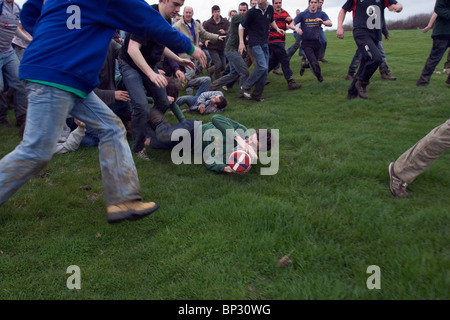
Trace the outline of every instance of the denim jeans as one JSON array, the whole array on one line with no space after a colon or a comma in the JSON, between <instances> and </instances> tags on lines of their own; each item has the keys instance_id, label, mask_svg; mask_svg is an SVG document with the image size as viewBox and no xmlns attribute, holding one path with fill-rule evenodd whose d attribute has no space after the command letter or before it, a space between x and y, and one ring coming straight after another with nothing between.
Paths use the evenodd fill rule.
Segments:
<instances>
[{"instance_id":1,"label":"denim jeans","mask_svg":"<svg viewBox=\"0 0 450 320\"><path fill-rule=\"evenodd\" d=\"M28 83L27 86L29 99L27 117L23 140L15 149L0 160L0 206L8 199L27 181L45 167L52 157L63 126L69 113L97 131L100 140L99 147L99 157L105 198L107 206L134 200L142 200L137 172L126 137L126 133L121 121L92 91L85 100L71 93L57 88L35 83Z\"/></svg>"},{"instance_id":2,"label":"denim jeans","mask_svg":"<svg viewBox=\"0 0 450 320\"><path fill-rule=\"evenodd\" d=\"M151 82L149 78L138 71L123 61L120 64L120 70L122 75L122 79L130 96L132 109L131 122L132 134L133 142L132 151L136 153L142 150L144 147L146 125L149 118L150 108L147 96L151 96L154 101L154 107L165 113L170 105L165 88L158 88L155 84ZM154 72L158 73L156 66Z\"/></svg>"},{"instance_id":3,"label":"denim jeans","mask_svg":"<svg viewBox=\"0 0 450 320\"><path fill-rule=\"evenodd\" d=\"M211 61L214 66L214 75L215 79L219 79L222 75L222 73L226 66L226 61L224 53L224 51L222 50L208 49L211 59Z\"/></svg>"},{"instance_id":4,"label":"denim jeans","mask_svg":"<svg viewBox=\"0 0 450 320\"><path fill-rule=\"evenodd\" d=\"M429 84L430 78L439 62L440 62L447 48L450 48L450 40L446 39L439 39L433 38L433 45L428 58L427 59L420 78L419 82L426 84Z\"/></svg>"},{"instance_id":5,"label":"denim jeans","mask_svg":"<svg viewBox=\"0 0 450 320\"><path fill-rule=\"evenodd\" d=\"M192 143L193 135L195 119L188 119L178 123L171 126L167 126L166 124L162 123L154 130L149 128L148 132L148 136L151 138L150 143L150 147L157 149L172 149L176 145L181 141L172 141L172 134L177 130L183 129L186 130L181 132L189 136L183 136L183 139L187 138L191 139L191 145Z\"/></svg>"},{"instance_id":6,"label":"denim jeans","mask_svg":"<svg viewBox=\"0 0 450 320\"><path fill-rule=\"evenodd\" d=\"M27 110L27 101L26 90L23 82L19 80L18 72L20 63L18 58L14 50L7 51L9 52L0 53L0 75L0 91L4 92L5 86L5 81L9 88L14 88L14 102L16 120L22 117L25 117ZM7 107L6 103L0 103L0 118L7 116Z\"/></svg>"},{"instance_id":7,"label":"denim jeans","mask_svg":"<svg viewBox=\"0 0 450 320\"><path fill-rule=\"evenodd\" d=\"M244 90L249 90L254 86L254 90L252 96L256 98L261 98L267 78L268 74L269 60L269 47L267 43L263 45L257 45L251 47L252 53L256 61L257 65L243 86L242 86Z\"/></svg>"},{"instance_id":8,"label":"denim jeans","mask_svg":"<svg viewBox=\"0 0 450 320\"><path fill-rule=\"evenodd\" d=\"M229 84L234 82L239 79L239 93L241 93L240 87L243 85L249 76L249 71L247 66L241 54L236 50L226 50L225 55L228 60L228 62L230 69L229 73L222 77L214 81L211 86L211 90L215 91L223 86L229 85Z\"/></svg>"},{"instance_id":9,"label":"denim jeans","mask_svg":"<svg viewBox=\"0 0 450 320\"><path fill-rule=\"evenodd\" d=\"M206 77L201 77L192 79L188 81L187 86L187 87L191 87L195 89L197 89L197 91L195 95L187 95L179 97L176 101L177 106L181 106L185 104L189 107L193 106L196 102L198 98L202 93L210 90L211 85L211 81L210 77L204 76Z\"/></svg>"}]
</instances>

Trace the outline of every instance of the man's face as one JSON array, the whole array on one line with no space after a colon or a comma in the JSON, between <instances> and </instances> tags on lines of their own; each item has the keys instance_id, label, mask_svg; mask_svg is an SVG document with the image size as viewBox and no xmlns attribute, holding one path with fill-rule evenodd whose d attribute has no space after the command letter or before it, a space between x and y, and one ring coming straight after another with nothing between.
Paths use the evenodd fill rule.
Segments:
<instances>
[{"instance_id":1,"label":"man's face","mask_svg":"<svg viewBox=\"0 0 450 320\"><path fill-rule=\"evenodd\" d=\"M266 8L267 4L267 0L257 0L258 6L260 8L264 10Z\"/></svg>"},{"instance_id":2,"label":"man's face","mask_svg":"<svg viewBox=\"0 0 450 320\"><path fill-rule=\"evenodd\" d=\"M241 5L239 7L239 14L242 15L246 14L247 10L247 6Z\"/></svg>"},{"instance_id":3,"label":"man's face","mask_svg":"<svg viewBox=\"0 0 450 320\"><path fill-rule=\"evenodd\" d=\"M325 0L319 0L318 8L321 9L323 5L324 1Z\"/></svg>"},{"instance_id":4,"label":"man's face","mask_svg":"<svg viewBox=\"0 0 450 320\"><path fill-rule=\"evenodd\" d=\"M218 10L214 10L212 13L212 16L216 19L220 18L220 12L222 11Z\"/></svg>"},{"instance_id":5,"label":"man's face","mask_svg":"<svg viewBox=\"0 0 450 320\"><path fill-rule=\"evenodd\" d=\"M282 0L274 0L273 3L274 10L278 12L281 10L282 4Z\"/></svg>"},{"instance_id":6,"label":"man's face","mask_svg":"<svg viewBox=\"0 0 450 320\"><path fill-rule=\"evenodd\" d=\"M312 11L316 11L318 8L318 0L310 0L309 5L310 10Z\"/></svg>"},{"instance_id":7,"label":"man's face","mask_svg":"<svg viewBox=\"0 0 450 320\"><path fill-rule=\"evenodd\" d=\"M164 0L160 2L159 7L160 12L163 17L167 19L176 17L180 11L182 5L183 7L184 3L184 0Z\"/></svg>"},{"instance_id":8,"label":"man's face","mask_svg":"<svg viewBox=\"0 0 450 320\"><path fill-rule=\"evenodd\" d=\"M184 20L188 22L190 22L192 20L193 14L193 9L190 7L185 7L184 9L183 16Z\"/></svg>"}]
</instances>

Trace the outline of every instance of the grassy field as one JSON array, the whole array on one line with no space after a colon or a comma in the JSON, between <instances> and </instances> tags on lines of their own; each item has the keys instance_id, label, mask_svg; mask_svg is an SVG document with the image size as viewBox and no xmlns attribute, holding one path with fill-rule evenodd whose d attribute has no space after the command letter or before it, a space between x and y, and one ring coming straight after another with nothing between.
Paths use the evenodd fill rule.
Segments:
<instances>
[{"instance_id":1,"label":"grassy field","mask_svg":"<svg viewBox=\"0 0 450 320\"><path fill-rule=\"evenodd\" d=\"M229 103L223 115L239 121L248 127L280 129L278 174L265 176L259 174L262 165L255 165L247 175L214 174L201 165L173 165L169 150L149 150L150 162L135 158L144 200L157 202L161 208L147 219L113 225L107 223L97 148L81 148L76 153L57 155L41 173L33 178L0 208L0 299L174 299L250 300L363 299L375 300L410 299L450 299L449 213L450 209L450 154L446 153L409 186L410 196L406 199L396 199L389 192L388 164L431 130L449 118L450 86L445 84L446 74L433 74L430 86L418 89L415 85L432 45L430 34L413 31L391 31L391 39L384 44L390 68L397 81L381 80L377 71L368 87L369 99L346 100L349 83L344 78L356 47L350 32L343 40L336 39L335 33L328 33L327 64L322 64L324 83L318 83L308 68L302 78L299 74L300 58L296 54L291 61L295 79L304 84L300 90L288 91L284 78L271 73L261 103L237 99L237 86L225 93ZM0 159L20 142L17 128L0 127ZM69 290L65 283L71 274L66 272L70 265L78 265L81 271L81 290ZM381 288L370 290L365 283L371 275L367 270L372 264L380 267ZM278 260L290 252L292 263L284 267L277 267ZM442 72L444 59L436 70ZM292 35L288 36L288 47L292 42ZM211 116L201 116L207 122Z\"/></svg>"}]
</instances>

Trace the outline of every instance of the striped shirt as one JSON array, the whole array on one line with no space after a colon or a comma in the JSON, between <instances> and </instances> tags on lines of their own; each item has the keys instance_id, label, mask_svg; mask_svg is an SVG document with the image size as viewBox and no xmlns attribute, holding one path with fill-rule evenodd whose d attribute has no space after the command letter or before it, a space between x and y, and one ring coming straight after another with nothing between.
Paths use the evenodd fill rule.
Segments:
<instances>
[{"instance_id":1,"label":"striped shirt","mask_svg":"<svg viewBox=\"0 0 450 320\"><path fill-rule=\"evenodd\" d=\"M286 31L288 25L291 23L292 19L289 14L288 12L283 9L281 9L280 15L279 13L278 15L275 11L273 16L278 28ZM285 35L283 35L279 33L270 26L269 39L269 43L284 42L285 42Z\"/></svg>"}]
</instances>

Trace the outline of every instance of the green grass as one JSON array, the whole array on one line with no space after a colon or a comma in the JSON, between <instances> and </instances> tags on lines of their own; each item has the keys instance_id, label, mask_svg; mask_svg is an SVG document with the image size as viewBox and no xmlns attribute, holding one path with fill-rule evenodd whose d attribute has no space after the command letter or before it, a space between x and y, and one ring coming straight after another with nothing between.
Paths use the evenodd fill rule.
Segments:
<instances>
[{"instance_id":1,"label":"green grass","mask_svg":"<svg viewBox=\"0 0 450 320\"><path fill-rule=\"evenodd\" d=\"M33 178L0 208L0 299L289 299L450 299L449 219L450 156L447 152L409 186L410 198L397 200L389 193L387 165L431 130L449 118L450 87L444 83L446 74L434 74L429 87L418 89L415 85L432 45L430 37L418 31L391 31L391 40L384 42L389 66L397 81L382 81L377 71L368 87L369 99L346 100L346 92L350 82L343 80L356 47L350 32L343 41L336 39L335 33L328 33L327 64L322 64L324 82L319 84L308 68L302 78L298 74L300 59L296 54L291 62L295 79L304 84L300 90L288 91L284 77L271 74L263 95L266 101L259 103L237 99L237 86L225 93L230 102L223 114L252 128L263 127L280 130L280 166L277 175L261 176L257 164L247 175L214 174L201 165L173 165L169 151L149 149L150 163L135 158L144 200L157 202L161 207L154 215L140 221L111 225L107 223L97 148L82 148L76 153L57 155L39 175ZM19 143L18 128L1 128L0 158L11 151ZM67 269L71 264L81 267L81 290L70 290L66 287ZM366 286L369 265L379 265L381 272L381 290L369 290ZM281 268L277 267L278 260L293 250L291 264ZM436 69L442 72L444 60ZM293 42L290 34L287 47ZM211 116L201 116L207 122Z\"/></svg>"}]
</instances>

